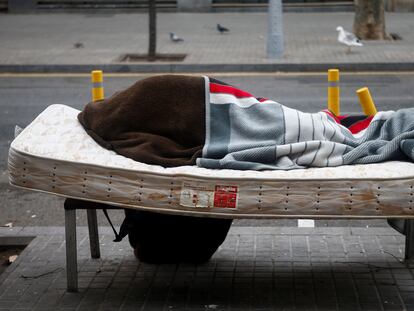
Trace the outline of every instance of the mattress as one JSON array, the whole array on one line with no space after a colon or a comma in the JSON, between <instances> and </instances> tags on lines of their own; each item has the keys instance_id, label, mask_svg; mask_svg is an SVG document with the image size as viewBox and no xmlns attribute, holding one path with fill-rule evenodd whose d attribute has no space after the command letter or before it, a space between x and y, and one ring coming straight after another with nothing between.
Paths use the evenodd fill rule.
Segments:
<instances>
[{"instance_id":1,"label":"mattress","mask_svg":"<svg viewBox=\"0 0 414 311\"><path fill-rule=\"evenodd\" d=\"M10 147L8 165L10 183L19 187L74 198L105 203L131 209L148 210L165 213L209 217L234 218L394 218L414 218L413 207L414 163L395 161L376 164L344 166L329 168L314 168L285 171L256 171L214 170L191 166L169 168L137 162L100 147L84 130L77 120L78 110L64 105L51 105L44 111L15 138Z\"/></svg>"}]
</instances>

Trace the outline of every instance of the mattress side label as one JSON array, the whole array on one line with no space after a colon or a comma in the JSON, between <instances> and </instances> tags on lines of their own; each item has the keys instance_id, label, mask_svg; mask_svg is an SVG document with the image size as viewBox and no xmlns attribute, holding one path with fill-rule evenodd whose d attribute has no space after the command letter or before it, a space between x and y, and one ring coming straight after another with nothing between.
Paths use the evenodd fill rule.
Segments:
<instances>
[{"instance_id":1,"label":"mattress side label","mask_svg":"<svg viewBox=\"0 0 414 311\"><path fill-rule=\"evenodd\" d=\"M180 196L180 205L188 207L201 208L228 208L235 209L237 208L238 194L238 187L233 185L217 185L208 183L204 183L188 181L184 181L182 185Z\"/></svg>"}]
</instances>

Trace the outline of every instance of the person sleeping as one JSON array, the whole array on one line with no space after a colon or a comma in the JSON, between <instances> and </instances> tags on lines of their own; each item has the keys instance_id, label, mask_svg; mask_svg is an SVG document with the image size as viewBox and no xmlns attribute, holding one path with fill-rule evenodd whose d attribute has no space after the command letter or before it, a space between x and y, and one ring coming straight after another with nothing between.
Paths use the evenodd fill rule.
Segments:
<instances>
[{"instance_id":1,"label":"person sleeping","mask_svg":"<svg viewBox=\"0 0 414 311\"><path fill-rule=\"evenodd\" d=\"M191 165L214 169L263 170L290 169L372 163L390 160L412 160L414 141L414 108L392 111L378 112L374 117L335 116L327 110L314 113L305 113L265 98L258 98L247 92L212 78L202 76L162 75L141 80L124 90L105 100L88 103L77 118L91 137L103 147L140 162L168 167Z\"/></svg>"},{"instance_id":2,"label":"person sleeping","mask_svg":"<svg viewBox=\"0 0 414 311\"><path fill-rule=\"evenodd\" d=\"M272 100L255 97L249 93L214 79L200 76L163 75L144 79L104 100L87 104L77 118L91 137L103 147L137 161L167 167L191 165L217 169L225 168L246 170L285 169L331 166L356 163L368 163L399 159L412 160L414 117L412 108L393 112L379 112L374 117L358 116L335 116L328 111L306 113L286 107ZM153 212L125 209L126 216L121 228L119 238L129 235L129 240L138 259L151 263L203 262L208 260L224 240L231 225L232 219L201 218L158 214ZM81 200L78 204L87 204Z\"/></svg>"}]
</instances>

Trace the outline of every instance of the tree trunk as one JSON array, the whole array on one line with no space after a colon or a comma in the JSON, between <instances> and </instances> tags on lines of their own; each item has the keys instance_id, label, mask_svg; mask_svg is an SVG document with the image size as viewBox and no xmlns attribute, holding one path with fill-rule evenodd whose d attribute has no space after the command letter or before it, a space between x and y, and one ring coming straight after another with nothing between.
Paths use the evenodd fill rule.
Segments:
<instances>
[{"instance_id":1,"label":"tree trunk","mask_svg":"<svg viewBox=\"0 0 414 311\"><path fill-rule=\"evenodd\" d=\"M151 61L155 61L156 57L156 0L148 0L149 14L149 41L148 56L148 60Z\"/></svg>"},{"instance_id":2,"label":"tree trunk","mask_svg":"<svg viewBox=\"0 0 414 311\"><path fill-rule=\"evenodd\" d=\"M353 29L354 34L361 39L370 40L383 40L389 38L385 30L385 19L384 4L384 0L354 0L355 4L355 15Z\"/></svg>"}]
</instances>

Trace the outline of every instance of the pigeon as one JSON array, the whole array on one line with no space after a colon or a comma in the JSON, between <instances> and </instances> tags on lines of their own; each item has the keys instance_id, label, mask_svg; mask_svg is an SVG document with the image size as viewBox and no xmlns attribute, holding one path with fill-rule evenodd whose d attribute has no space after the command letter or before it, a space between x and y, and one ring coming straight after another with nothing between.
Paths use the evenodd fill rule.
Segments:
<instances>
[{"instance_id":1,"label":"pigeon","mask_svg":"<svg viewBox=\"0 0 414 311\"><path fill-rule=\"evenodd\" d=\"M219 24L217 24L217 29L220 33L221 34L225 32L229 32L229 29Z\"/></svg>"},{"instance_id":2,"label":"pigeon","mask_svg":"<svg viewBox=\"0 0 414 311\"><path fill-rule=\"evenodd\" d=\"M341 43L348 46L347 54L351 53L351 47L354 46L363 46L363 45L357 37L352 33L345 31L342 26L339 26L335 29L339 32L337 41Z\"/></svg>"},{"instance_id":3,"label":"pigeon","mask_svg":"<svg viewBox=\"0 0 414 311\"><path fill-rule=\"evenodd\" d=\"M391 33L389 34L392 39L395 40L402 40L402 38L399 34L395 33Z\"/></svg>"},{"instance_id":4,"label":"pigeon","mask_svg":"<svg viewBox=\"0 0 414 311\"><path fill-rule=\"evenodd\" d=\"M185 40L179 37L174 33L170 32L170 37L171 41L176 42L181 42Z\"/></svg>"},{"instance_id":5,"label":"pigeon","mask_svg":"<svg viewBox=\"0 0 414 311\"><path fill-rule=\"evenodd\" d=\"M84 48L84 44L81 42L77 42L73 44L74 48Z\"/></svg>"}]
</instances>

